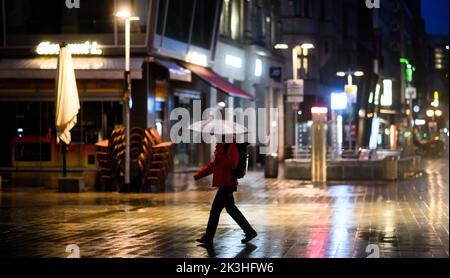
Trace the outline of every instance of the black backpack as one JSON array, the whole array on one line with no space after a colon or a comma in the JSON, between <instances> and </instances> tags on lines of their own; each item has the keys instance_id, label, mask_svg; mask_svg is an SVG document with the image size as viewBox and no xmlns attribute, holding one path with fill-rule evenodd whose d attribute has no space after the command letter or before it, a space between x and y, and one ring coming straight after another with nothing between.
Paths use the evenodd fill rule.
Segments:
<instances>
[{"instance_id":1,"label":"black backpack","mask_svg":"<svg viewBox=\"0 0 450 278\"><path fill-rule=\"evenodd\" d=\"M249 144L247 143L233 143L236 147L238 151L239 155L239 161L237 166L233 171L233 177L237 179L241 179L246 175L248 168L248 163L249 155L247 149L247 148ZM227 155L228 147L232 144L225 144L224 150L225 156L228 159Z\"/></svg>"}]
</instances>

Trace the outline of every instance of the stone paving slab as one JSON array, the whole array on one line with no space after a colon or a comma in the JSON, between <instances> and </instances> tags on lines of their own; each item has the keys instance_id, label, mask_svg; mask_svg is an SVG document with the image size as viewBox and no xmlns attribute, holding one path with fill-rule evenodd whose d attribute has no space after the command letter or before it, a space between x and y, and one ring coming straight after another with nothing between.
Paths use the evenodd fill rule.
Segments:
<instances>
[{"instance_id":1,"label":"stone paving slab","mask_svg":"<svg viewBox=\"0 0 450 278\"><path fill-rule=\"evenodd\" d=\"M0 196L0 257L66 257L65 249L68 244L78 244L82 257L157 258L161 257L178 258L192 257L245 258L323 258L367 257L366 247L370 244L374 244L382 257L390 258L407 257L449 257L448 159L424 161L425 175L404 182L360 182L355 184L344 182L316 185L307 182L279 179L264 179L263 174L258 172L251 173L242 181L236 196L237 204L260 235L247 245L241 244L242 232L229 216L223 211L213 250L198 247L195 241L204 231L215 190L208 186L209 179L196 184L189 173L176 176L175 185L169 192L160 194L129 194L88 192L79 194L62 194L55 191L23 187L4 189Z\"/></svg>"}]
</instances>

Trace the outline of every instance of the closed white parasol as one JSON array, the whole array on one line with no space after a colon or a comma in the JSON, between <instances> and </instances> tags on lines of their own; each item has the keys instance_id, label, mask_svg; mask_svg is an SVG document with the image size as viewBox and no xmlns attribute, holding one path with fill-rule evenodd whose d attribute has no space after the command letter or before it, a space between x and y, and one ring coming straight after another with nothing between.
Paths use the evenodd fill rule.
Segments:
<instances>
[{"instance_id":1,"label":"closed white parasol","mask_svg":"<svg viewBox=\"0 0 450 278\"><path fill-rule=\"evenodd\" d=\"M63 165L63 176L67 176L66 155L67 147L71 142L71 129L77 124L77 116L80 109L80 105L76 81L74 69L71 54L67 46L61 46L60 53L58 59L56 82L56 106L55 121L57 136L57 142L62 141Z\"/></svg>"}]
</instances>

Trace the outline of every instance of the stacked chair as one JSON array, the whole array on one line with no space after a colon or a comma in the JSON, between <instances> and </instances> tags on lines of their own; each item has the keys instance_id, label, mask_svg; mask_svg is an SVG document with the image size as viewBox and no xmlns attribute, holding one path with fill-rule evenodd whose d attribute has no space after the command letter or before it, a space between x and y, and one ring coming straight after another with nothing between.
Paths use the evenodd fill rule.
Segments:
<instances>
[{"instance_id":1,"label":"stacked chair","mask_svg":"<svg viewBox=\"0 0 450 278\"><path fill-rule=\"evenodd\" d=\"M104 188L110 188L115 186L120 192L157 192L164 191L167 178L170 171L173 165L173 142L163 142L157 130L153 128L143 129L139 127L135 127L130 130L130 156L131 162L130 166L131 180L130 188L124 188L124 179L125 141L126 139L124 127L119 127L113 131L106 147L97 150L97 158L100 170L100 182Z\"/></svg>"},{"instance_id":2,"label":"stacked chair","mask_svg":"<svg viewBox=\"0 0 450 278\"><path fill-rule=\"evenodd\" d=\"M146 174L144 183L143 183L145 187L149 187L151 188L156 187L157 191L163 190L168 174L171 169L173 165L173 153L172 149L173 145L173 142L162 142L158 132L154 128L150 128L145 131L145 135L144 144L145 148L149 150Z\"/></svg>"},{"instance_id":3,"label":"stacked chair","mask_svg":"<svg viewBox=\"0 0 450 278\"><path fill-rule=\"evenodd\" d=\"M100 183L102 187L101 190L104 191L114 191L114 178L113 173L114 173L112 165L111 157L109 153L108 140L104 140L96 143L96 158L98 162L99 169Z\"/></svg>"}]
</instances>

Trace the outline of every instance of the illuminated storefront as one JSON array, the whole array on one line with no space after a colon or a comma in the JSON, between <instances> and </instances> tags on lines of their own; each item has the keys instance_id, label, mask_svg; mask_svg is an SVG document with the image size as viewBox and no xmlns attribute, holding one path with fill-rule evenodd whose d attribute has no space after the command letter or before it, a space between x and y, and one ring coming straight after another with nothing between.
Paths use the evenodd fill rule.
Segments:
<instances>
[{"instance_id":1,"label":"illuminated storefront","mask_svg":"<svg viewBox=\"0 0 450 278\"><path fill-rule=\"evenodd\" d=\"M96 169L94 144L100 140L107 138L116 126L122 124L122 105L124 57L124 23L113 16L118 7L129 2L104 0L83 3L83 8L78 11L68 10L63 6L41 5L29 0L5 0L2 22L5 32L0 43L0 102L0 113L5 122L0 143L1 155L0 167L4 169L56 169L61 166L58 146L55 142L54 117L54 78L60 42L67 43L72 53L81 105L78 123L72 131L73 142L68 153L69 169ZM208 67L212 64L216 43L221 1L197 0L194 7L194 1L159 1L137 0L132 2L132 12L141 19L131 23L131 70L133 107L131 111L131 126L156 127L165 140L169 140L170 120L170 111L177 107L192 109L192 100L202 99L202 109L212 106L210 96L213 91L228 97L230 89L241 93L232 97L238 99L253 99L250 95L239 89ZM176 145L175 158L175 169L197 168L210 159L210 146L204 144ZM33 11L22 13L20 19L14 16L15 11L26 7L31 7Z\"/></svg>"}]
</instances>

